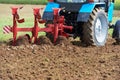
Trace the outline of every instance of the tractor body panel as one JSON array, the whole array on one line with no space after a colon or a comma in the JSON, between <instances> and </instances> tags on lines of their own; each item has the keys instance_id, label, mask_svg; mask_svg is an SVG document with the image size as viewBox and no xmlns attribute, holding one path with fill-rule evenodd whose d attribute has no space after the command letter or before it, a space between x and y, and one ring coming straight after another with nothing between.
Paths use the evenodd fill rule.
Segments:
<instances>
[{"instance_id":1,"label":"tractor body panel","mask_svg":"<svg viewBox=\"0 0 120 80\"><path fill-rule=\"evenodd\" d=\"M79 11L81 14L82 12L91 13L92 12L96 4L94 3L89 3L82 5L81 9Z\"/></svg>"},{"instance_id":2,"label":"tractor body panel","mask_svg":"<svg viewBox=\"0 0 120 80\"><path fill-rule=\"evenodd\" d=\"M56 8L65 8L66 11L76 13L74 20L78 22L87 22L89 18L90 15L95 7L105 8L105 6L106 6L104 1L99 2L95 1L97 2L87 3L89 2L79 3L68 3L54 2L48 2L48 4L46 6L45 10L43 14L43 19L46 20L53 20L53 10L51 9ZM112 19L112 16L114 4L113 4L111 1L110 6L108 10L108 21L110 21L111 23ZM67 15L68 17L68 14Z\"/></svg>"},{"instance_id":3,"label":"tractor body panel","mask_svg":"<svg viewBox=\"0 0 120 80\"><path fill-rule=\"evenodd\" d=\"M112 22L113 14L114 8L114 4L115 3L111 2L108 10L108 21L111 22Z\"/></svg>"},{"instance_id":4,"label":"tractor body panel","mask_svg":"<svg viewBox=\"0 0 120 80\"><path fill-rule=\"evenodd\" d=\"M95 7L105 7L105 3L103 2L99 3L89 3L83 4L80 10L79 11L77 19L77 22L87 22L89 18L90 14L91 14Z\"/></svg>"},{"instance_id":5,"label":"tractor body panel","mask_svg":"<svg viewBox=\"0 0 120 80\"><path fill-rule=\"evenodd\" d=\"M45 20L53 20L53 8L59 8L60 5L56 3L52 2L49 2L47 5L43 14L43 17L41 17Z\"/></svg>"},{"instance_id":6,"label":"tractor body panel","mask_svg":"<svg viewBox=\"0 0 120 80\"><path fill-rule=\"evenodd\" d=\"M53 12L53 8L59 8L59 4L53 2L49 2L46 7L45 11L49 12Z\"/></svg>"},{"instance_id":7,"label":"tractor body panel","mask_svg":"<svg viewBox=\"0 0 120 80\"><path fill-rule=\"evenodd\" d=\"M80 10L79 11L77 19L77 22L80 22L78 21L83 22L87 22L91 13L93 10L96 4L92 3L86 3L88 4L83 4Z\"/></svg>"}]
</instances>

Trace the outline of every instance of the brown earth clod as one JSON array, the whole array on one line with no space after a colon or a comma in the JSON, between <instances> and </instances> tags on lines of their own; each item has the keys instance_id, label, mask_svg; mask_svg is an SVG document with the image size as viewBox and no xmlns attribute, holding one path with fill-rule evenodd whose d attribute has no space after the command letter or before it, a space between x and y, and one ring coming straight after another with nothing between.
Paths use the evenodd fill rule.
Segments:
<instances>
[{"instance_id":1,"label":"brown earth clod","mask_svg":"<svg viewBox=\"0 0 120 80\"><path fill-rule=\"evenodd\" d=\"M70 40L63 36L59 36L56 41L56 45L66 45L64 46L69 45L67 46L71 45L71 41Z\"/></svg>"},{"instance_id":2,"label":"brown earth clod","mask_svg":"<svg viewBox=\"0 0 120 80\"><path fill-rule=\"evenodd\" d=\"M20 36L16 39L15 46L28 45L30 44L30 39L27 37L29 36L23 35L21 36ZM8 45L13 45L13 39L11 39L8 41Z\"/></svg>"},{"instance_id":3,"label":"brown earth clod","mask_svg":"<svg viewBox=\"0 0 120 80\"><path fill-rule=\"evenodd\" d=\"M51 43L50 39L45 36L41 36L37 39L37 43L35 44L40 45L47 44L48 45L52 45L52 41Z\"/></svg>"}]
</instances>

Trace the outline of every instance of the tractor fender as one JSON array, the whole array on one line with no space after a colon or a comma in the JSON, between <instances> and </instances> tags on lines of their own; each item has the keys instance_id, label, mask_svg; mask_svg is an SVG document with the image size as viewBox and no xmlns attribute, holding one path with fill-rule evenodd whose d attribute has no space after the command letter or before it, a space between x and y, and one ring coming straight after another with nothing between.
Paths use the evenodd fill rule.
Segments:
<instances>
[{"instance_id":1,"label":"tractor fender","mask_svg":"<svg viewBox=\"0 0 120 80\"><path fill-rule=\"evenodd\" d=\"M97 7L104 7L105 5L105 3L86 3L88 4L83 4L79 11L77 19L77 22L87 22L89 19L90 15L96 6Z\"/></svg>"},{"instance_id":2,"label":"tractor fender","mask_svg":"<svg viewBox=\"0 0 120 80\"><path fill-rule=\"evenodd\" d=\"M48 4L47 4L45 9L43 13L42 19L45 20L53 20L53 8L59 8L60 5L54 2L48 2Z\"/></svg>"}]
</instances>

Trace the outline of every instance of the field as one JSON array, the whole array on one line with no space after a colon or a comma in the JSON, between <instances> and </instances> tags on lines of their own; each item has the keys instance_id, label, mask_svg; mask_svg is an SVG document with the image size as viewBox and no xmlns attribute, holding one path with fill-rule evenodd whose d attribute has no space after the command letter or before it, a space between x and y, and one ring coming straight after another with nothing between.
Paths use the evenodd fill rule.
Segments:
<instances>
[{"instance_id":1,"label":"field","mask_svg":"<svg viewBox=\"0 0 120 80\"><path fill-rule=\"evenodd\" d=\"M0 4L1 3L14 4L46 4L47 2L47 0L29 0L31 1L27 0L0 0Z\"/></svg>"},{"instance_id":2,"label":"field","mask_svg":"<svg viewBox=\"0 0 120 80\"><path fill-rule=\"evenodd\" d=\"M3 35L3 33L2 29L5 25L9 25L12 26L12 15L10 7L15 6L23 6L24 8L23 9L19 11L20 15L20 18L24 18L25 19L25 23L19 24L17 25L20 27L25 27L23 26L28 27L33 27L34 22L33 9L31 8L38 7L44 7L42 8L46 7L44 5L38 6L40 5L15 5L7 4L7 6L3 6L6 4L0 4L1 8L0 6L0 12L1 10L0 15L0 26L1 26L0 30L0 34ZM7 40L11 38L12 36L12 34L5 34L4 36L0 36L0 41L2 42L6 40L7 38ZM40 32L40 35L43 35L44 33L41 34ZM45 25L40 25L42 27ZM22 34L21 32L20 34Z\"/></svg>"},{"instance_id":3,"label":"field","mask_svg":"<svg viewBox=\"0 0 120 80\"><path fill-rule=\"evenodd\" d=\"M31 1L27 0L0 0L0 3L15 4L36 4L38 5L43 4L41 5L46 4L47 4L47 1L49 0L29 0ZM120 4L119 6L120 2L119 0L115 0L115 9L120 10Z\"/></svg>"},{"instance_id":4,"label":"field","mask_svg":"<svg viewBox=\"0 0 120 80\"><path fill-rule=\"evenodd\" d=\"M54 46L53 44L46 44L36 45L30 44L18 46L11 46L7 44L2 42L11 37L12 33L11 35L3 35L2 31L2 27L5 25L12 25L12 18L10 8L10 6L14 6L15 5L7 4L0 4L0 27L1 25L0 32L1 36L0 37L1 42L0 45L0 80L119 80L120 78L120 45L114 45L115 40L110 37L112 36L108 36L108 39L106 45L102 47L97 47L93 46L85 47L85 45L81 44L79 41L71 39L61 41L58 45ZM26 22L23 24L18 26L21 26L19 27L26 26L33 26L33 15L32 8L35 7L46 7L43 5L22 5L25 7L20 11L21 17L21 18L25 18ZM120 16L120 11L115 10L114 15L113 24ZM42 26L44 25L39 25Z\"/></svg>"}]
</instances>

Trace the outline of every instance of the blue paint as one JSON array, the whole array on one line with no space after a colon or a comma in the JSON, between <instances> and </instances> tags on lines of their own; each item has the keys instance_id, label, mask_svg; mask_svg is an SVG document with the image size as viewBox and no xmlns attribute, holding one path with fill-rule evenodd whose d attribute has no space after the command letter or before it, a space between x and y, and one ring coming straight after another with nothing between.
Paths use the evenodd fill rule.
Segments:
<instances>
[{"instance_id":1,"label":"blue paint","mask_svg":"<svg viewBox=\"0 0 120 80\"><path fill-rule=\"evenodd\" d=\"M81 12L86 13L91 13L97 4L98 5L102 7L106 6L105 5L105 3L87 3L89 4L84 4L80 10L79 9L80 14ZM108 21L111 22L113 17L114 5L113 1L112 3L111 1L110 6L108 12Z\"/></svg>"},{"instance_id":2,"label":"blue paint","mask_svg":"<svg viewBox=\"0 0 120 80\"><path fill-rule=\"evenodd\" d=\"M83 12L90 13L93 11L93 10L96 4L94 3L86 3L88 4L83 4L80 10L79 9L80 14L81 12L85 13Z\"/></svg>"},{"instance_id":3,"label":"blue paint","mask_svg":"<svg viewBox=\"0 0 120 80\"><path fill-rule=\"evenodd\" d=\"M46 7L45 10L45 12L53 12L53 8L59 8L59 4L53 2L49 2Z\"/></svg>"},{"instance_id":4,"label":"blue paint","mask_svg":"<svg viewBox=\"0 0 120 80\"><path fill-rule=\"evenodd\" d=\"M43 14L42 19L47 20L53 20L53 8L59 8L59 4L52 2L48 2L48 4L47 4Z\"/></svg>"},{"instance_id":5,"label":"blue paint","mask_svg":"<svg viewBox=\"0 0 120 80\"><path fill-rule=\"evenodd\" d=\"M80 10L78 11L81 12L85 12L83 13L87 12L85 13L91 13L95 7L96 5L100 7L105 7L105 3L103 2L99 3L91 3L83 4Z\"/></svg>"},{"instance_id":6,"label":"blue paint","mask_svg":"<svg viewBox=\"0 0 120 80\"><path fill-rule=\"evenodd\" d=\"M108 12L108 21L111 22L112 22L113 15L114 7L114 3L111 2Z\"/></svg>"}]
</instances>

